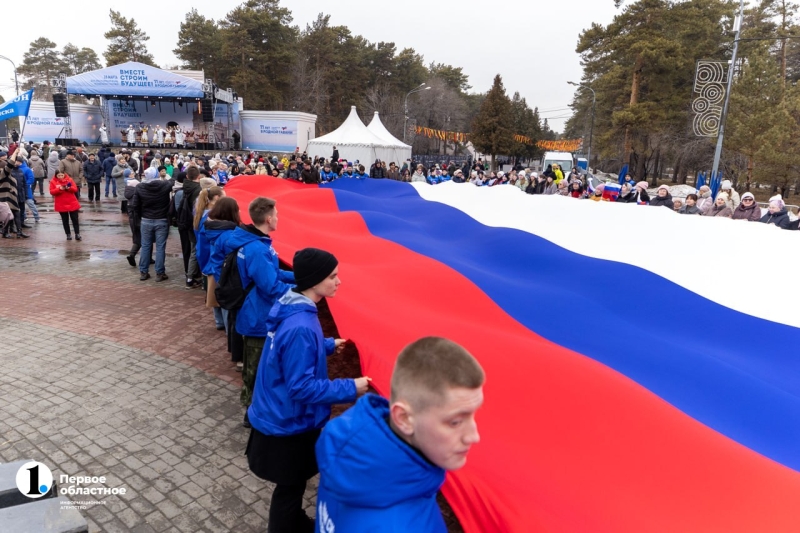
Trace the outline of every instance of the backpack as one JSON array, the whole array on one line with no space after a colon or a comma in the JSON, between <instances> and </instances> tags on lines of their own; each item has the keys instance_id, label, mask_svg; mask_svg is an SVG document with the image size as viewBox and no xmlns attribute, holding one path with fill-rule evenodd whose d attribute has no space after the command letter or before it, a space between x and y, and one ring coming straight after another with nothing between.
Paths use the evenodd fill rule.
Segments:
<instances>
[{"instance_id":1,"label":"backpack","mask_svg":"<svg viewBox=\"0 0 800 533\"><path fill-rule=\"evenodd\" d=\"M221 268L218 285L215 289L215 296L220 307L227 310L237 310L241 308L248 294L253 288L255 284L251 281L247 288L243 288L238 266L238 253L239 247L228 254L225 258Z\"/></svg>"},{"instance_id":2,"label":"backpack","mask_svg":"<svg viewBox=\"0 0 800 533\"><path fill-rule=\"evenodd\" d=\"M175 194L170 202L168 213L168 220L170 225L174 227L178 227L178 218L180 215L181 209L180 207L182 203L184 194L182 190L178 190ZM180 193L180 201L178 197Z\"/></svg>"},{"instance_id":3,"label":"backpack","mask_svg":"<svg viewBox=\"0 0 800 533\"><path fill-rule=\"evenodd\" d=\"M189 230L193 228L193 221L192 206L187 205L187 201L189 197L184 190L184 192L180 204L176 209L177 213L176 222L179 229Z\"/></svg>"}]
</instances>

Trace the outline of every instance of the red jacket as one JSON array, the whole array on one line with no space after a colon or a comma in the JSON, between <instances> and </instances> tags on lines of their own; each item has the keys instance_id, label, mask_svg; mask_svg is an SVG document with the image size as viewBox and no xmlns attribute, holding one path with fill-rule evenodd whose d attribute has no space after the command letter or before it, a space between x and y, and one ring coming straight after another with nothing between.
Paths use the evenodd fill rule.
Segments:
<instances>
[{"instance_id":1,"label":"red jacket","mask_svg":"<svg viewBox=\"0 0 800 533\"><path fill-rule=\"evenodd\" d=\"M74 181L66 174L62 180L55 176L50 180L50 193L55 199L55 212L70 212L79 210L81 206L75 194L78 190ZM69 185L69 190L64 190L60 188L65 185Z\"/></svg>"}]
</instances>

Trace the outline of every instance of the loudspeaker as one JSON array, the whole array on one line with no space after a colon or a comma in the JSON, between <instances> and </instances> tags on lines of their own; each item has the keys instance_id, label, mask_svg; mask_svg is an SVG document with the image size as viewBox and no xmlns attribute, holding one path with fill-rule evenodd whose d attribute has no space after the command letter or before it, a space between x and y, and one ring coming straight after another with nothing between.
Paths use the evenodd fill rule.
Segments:
<instances>
[{"instance_id":1,"label":"loudspeaker","mask_svg":"<svg viewBox=\"0 0 800 533\"><path fill-rule=\"evenodd\" d=\"M69 109L68 98L67 94L63 93L53 93L53 99L55 110L56 117L69 117Z\"/></svg>"},{"instance_id":2,"label":"loudspeaker","mask_svg":"<svg viewBox=\"0 0 800 533\"><path fill-rule=\"evenodd\" d=\"M213 111L213 101L210 99L201 99L201 106L203 122L214 122Z\"/></svg>"},{"instance_id":3,"label":"loudspeaker","mask_svg":"<svg viewBox=\"0 0 800 533\"><path fill-rule=\"evenodd\" d=\"M65 146L77 146L81 144L80 140L76 138L55 138L55 144Z\"/></svg>"}]
</instances>

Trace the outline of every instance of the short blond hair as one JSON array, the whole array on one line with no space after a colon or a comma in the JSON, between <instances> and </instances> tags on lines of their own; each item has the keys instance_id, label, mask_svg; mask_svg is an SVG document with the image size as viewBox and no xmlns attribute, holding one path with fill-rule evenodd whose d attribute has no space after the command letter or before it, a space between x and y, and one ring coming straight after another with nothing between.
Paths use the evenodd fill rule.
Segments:
<instances>
[{"instance_id":1,"label":"short blond hair","mask_svg":"<svg viewBox=\"0 0 800 533\"><path fill-rule=\"evenodd\" d=\"M485 374L477 360L464 348L455 342L439 337L424 337L406 346L399 354L395 364L391 380L391 401L404 400L410 403L413 409L421 411L432 405L441 403L448 389L455 388L477 389L482 386L485 380Z\"/></svg>"}]
</instances>

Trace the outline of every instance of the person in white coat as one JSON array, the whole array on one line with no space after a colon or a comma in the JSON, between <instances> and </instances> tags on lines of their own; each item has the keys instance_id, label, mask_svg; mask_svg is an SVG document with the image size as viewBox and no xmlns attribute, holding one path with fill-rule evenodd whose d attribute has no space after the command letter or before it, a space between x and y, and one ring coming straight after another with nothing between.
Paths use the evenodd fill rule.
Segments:
<instances>
[{"instance_id":1,"label":"person in white coat","mask_svg":"<svg viewBox=\"0 0 800 533\"><path fill-rule=\"evenodd\" d=\"M175 130L175 141L176 145L179 149L184 147L185 139L185 135L181 129L180 127L176 127Z\"/></svg>"},{"instance_id":2,"label":"person in white coat","mask_svg":"<svg viewBox=\"0 0 800 533\"><path fill-rule=\"evenodd\" d=\"M155 134L154 143L156 143L159 148L164 148L165 130L159 125L156 126Z\"/></svg>"},{"instance_id":3,"label":"person in white coat","mask_svg":"<svg viewBox=\"0 0 800 533\"><path fill-rule=\"evenodd\" d=\"M100 140L101 144L105 144L103 145L109 144L109 140L108 136L107 129L104 124L99 128Z\"/></svg>"},{"instance_id":4,"label":"person in white coat","mask_svg":"<svg viewBox=\"0 0 800 533\"><path fill-rule=\"evenodd\" d=\"M130 125L127 131L127 141L128 147L132 147L135 145L136 141L136 133L132 125Z\"/></svg>"},{"instance_id":5,"label":"person in white coat","mask_svg":"<svg viewBox=\"0 0 800 533\"><path fill-rule=\"evenodd\" d=\"M721 191L727 194L729 198L729 202L733 204L729 206L734 210L739 207L740 201L740 196L737 191L732 188L732 182L729 180L723 180L721 184Z\"/></svg>"}]
</instances>

